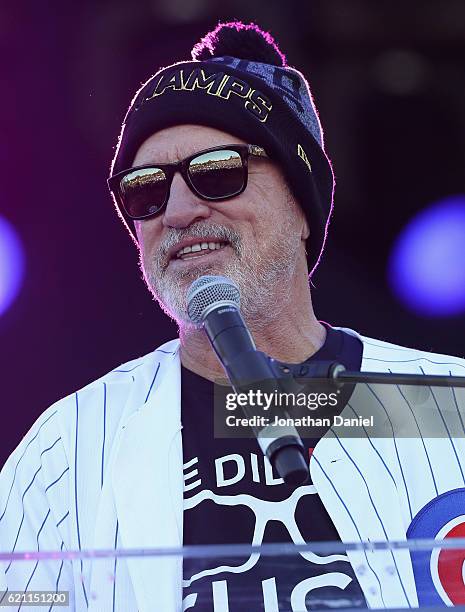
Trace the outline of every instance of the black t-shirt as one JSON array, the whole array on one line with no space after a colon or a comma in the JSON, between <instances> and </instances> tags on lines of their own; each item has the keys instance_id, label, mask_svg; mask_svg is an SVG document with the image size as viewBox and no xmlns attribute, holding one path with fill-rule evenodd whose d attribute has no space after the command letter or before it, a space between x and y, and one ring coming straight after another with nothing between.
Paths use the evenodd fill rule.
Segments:
<instances>
[{"instance_id":1,"label":"black t-shirt","mask_svg":"<svg viewBox=\"0 0 465 612\"><path fill-rule=\"evenodd\" d=\"M273 542L292 542L298 543L341 540L312 483L295 488L289 487L274 473L268 460L263 455L255 439L220 439L213 436L213 383L182 367L181 381L184 464L184 545L225 544L259 544ZM184 560L184 598L188 597L189 610L205 612L288 611L329 607L331 599L338 600L337 606L366 607L365 598L346 555L300 555L280 558L260 556ZM323 346L307 361L336 360L352 371L360 369L363 345L356 337L327 326L327 337ZM303 440L310 456L317 440Z\"/></svg>"}]
</instances>

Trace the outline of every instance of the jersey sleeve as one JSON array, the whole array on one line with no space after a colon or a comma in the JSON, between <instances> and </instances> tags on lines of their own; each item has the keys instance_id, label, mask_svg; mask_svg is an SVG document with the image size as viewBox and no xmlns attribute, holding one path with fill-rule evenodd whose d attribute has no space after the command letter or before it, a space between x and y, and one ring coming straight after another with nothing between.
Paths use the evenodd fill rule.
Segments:
<instances>
[{"instance_id":1,"label":"jersey sleeve","mask_svg":"<svg viewBox=\"0 0 465 612\"><path fill-rule=\"evenodd\" d=\"M70 512L69 503L69 465L64 441L60 429L57 411L52 408L42 414L6 462L0 474L0 549L3 554L26 552L46 552L67 550L69 544L68 525ZM16 560L6 559L0 565L0 586L2 603L6 603L12 591L70 591L70 609L74 609L73 602L73 576L71 561L59 559L35 560ZM50 610L50 604L34 608Z\"/></svg>"}]
</instances>

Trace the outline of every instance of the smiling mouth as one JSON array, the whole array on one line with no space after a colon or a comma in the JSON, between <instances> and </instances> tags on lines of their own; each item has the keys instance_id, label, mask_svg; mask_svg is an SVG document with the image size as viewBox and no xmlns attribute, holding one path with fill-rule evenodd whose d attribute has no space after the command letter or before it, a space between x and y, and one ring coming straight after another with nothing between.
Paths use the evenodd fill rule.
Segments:
<instances>
[{"instance_id":1,"label":"smiling mouth","mask_svg":"<svg viewBox=\"0 0 465 612\"><path fill-rule=\"evenodd\" d=\"M220 241L211 241L207 242L199 242L182 248L174 254L173 259L177 260L181 259L182 260L192 259L200 256L204 256L209 253L221 250L229 244L228 242Z\"/></svg>"}]
</instances>

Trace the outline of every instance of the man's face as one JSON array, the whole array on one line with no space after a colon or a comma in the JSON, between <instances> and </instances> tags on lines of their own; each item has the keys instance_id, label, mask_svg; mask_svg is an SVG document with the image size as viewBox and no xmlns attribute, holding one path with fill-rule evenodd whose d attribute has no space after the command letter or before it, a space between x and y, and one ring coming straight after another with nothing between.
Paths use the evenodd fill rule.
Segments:
<instances>
[{"instance_id":1,"label":"man's face","mask_svg":"<svg viewBox=\"0 0 465 612\"><path fill-rule=\"evenodd\" d=\"M275 296L290 295L290 283L296 282L306 268L305 241L308 235L308 227L303 213L293 198L278 167L269 159L249 157L248 184L243 194L224 201L204 201L189 190L179 172L174 176L167 205L159 216L135 223L140 249L140 262L147 285L164 310L183 327L191 326L187 313L187 291L194 280L205 274L223 275L232 279L239 287L241 294L241 309L245 318L263 324L274 319L281 300ZM201 150L223 145L245 143L240 139L222 131L207 127L191 125L181 125L160 131L148 138L140 147L133 162L133 166L175 162ZM210 245L207 250L193 250L185 255L178 252L184 247L202 243Z\"/></svg>"}]
</instances>

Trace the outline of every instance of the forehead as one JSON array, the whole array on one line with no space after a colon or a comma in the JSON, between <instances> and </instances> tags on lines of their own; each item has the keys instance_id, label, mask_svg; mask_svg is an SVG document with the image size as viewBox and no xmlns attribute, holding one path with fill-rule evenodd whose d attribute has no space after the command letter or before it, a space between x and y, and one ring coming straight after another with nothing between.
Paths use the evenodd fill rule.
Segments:
<instances>
[{"instance_id":1,"label":"forehead","mask_svg":"<svg viewBox=\"0 0 465 612\"><path fill-rule=\"evenodd\" d=\"M196 125L178 125L157 132L144 141L139 148L133 161L133 166L149 164L153 162L164 163L174 162L184 158L200 150L227 144L241 144L245 142L239 138L228 133L214 128Z\"/></svg>"}]
</instances>

